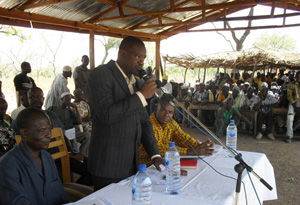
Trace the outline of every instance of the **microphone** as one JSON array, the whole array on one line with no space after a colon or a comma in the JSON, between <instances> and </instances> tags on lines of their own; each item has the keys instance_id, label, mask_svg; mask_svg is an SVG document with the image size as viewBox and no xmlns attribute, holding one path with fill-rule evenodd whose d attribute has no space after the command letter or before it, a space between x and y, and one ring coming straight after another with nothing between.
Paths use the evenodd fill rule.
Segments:
<instances>
[{"instance_id":1,"label":"microphone","mask_svg":"<svg viewBox=\"0 0 300 205\"><path fill-rule=\"evenodd\" d=\"M138 76L145 81L149 79L149 77L147 75L146 71L142 69L143 70L138 70ZM157 83L157 87L159 90L162 86L163 88L162 82L158 80L155 80L156 85Z\"/></svg>"},{"instance_id":2,"label":"microphone","mask_svg":"<svg viewBox=\"0 0 300 205\"><path fill-rule=\"evenodd\" d=\"M164 93L165 92L161 89L163 86L162 82L159 80L155 80L155 82L157 85L157 89L161 91L162 92L164 96L168 95L168 98L171 104L173 105L175 104L171 101L175 98L170 94ZM146 71L142 69L143 70L138 70L138 76L145 81L149 79L149 77L147 75ZM155 96L159 98L159 94L157 92L153 93L155 94Z\"/></svg>"},{"instance_id":3,"label":"microphone","mask_svg":"<svg viewBox=\"0 0 300 205\"><path fill-rule=\"evenodd\" d=\"M146 71L142 69L143 70L138 70L138 76L145 81L149 79L149 77L147 75Z\"/></svg>"}]
</instances>

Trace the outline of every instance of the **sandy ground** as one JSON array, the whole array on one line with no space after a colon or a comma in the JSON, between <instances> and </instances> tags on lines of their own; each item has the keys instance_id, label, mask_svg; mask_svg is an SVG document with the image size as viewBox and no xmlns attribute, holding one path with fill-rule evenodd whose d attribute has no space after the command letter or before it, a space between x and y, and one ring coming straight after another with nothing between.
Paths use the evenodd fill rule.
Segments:
<instances>
[{"instance_id":1,"label":"sandy ground","mask_svg":"<svg viewBox=\"0 0 300 205\"><path fill-rule=\"evenodd\" d=\"M238 133L238 150L249 151L254 152L265 153L267 157L271 163L274 169L276 181L277 188L278 200L269 201L265 201L264 204L269 205L300 205L300 172L299 174L300 166L300 137L295 137L290 145L282 141L284 136L280 135L275 135L276 140L272 141L265 137L260 140L255 139L252 134L244 133ZM190 134L192 137L197 138L204 141L207 137L202 134L201 132L194 128L183 128L183 130ZM225 143L225 137L220 139Z\"/></svg>"}]
</instances>

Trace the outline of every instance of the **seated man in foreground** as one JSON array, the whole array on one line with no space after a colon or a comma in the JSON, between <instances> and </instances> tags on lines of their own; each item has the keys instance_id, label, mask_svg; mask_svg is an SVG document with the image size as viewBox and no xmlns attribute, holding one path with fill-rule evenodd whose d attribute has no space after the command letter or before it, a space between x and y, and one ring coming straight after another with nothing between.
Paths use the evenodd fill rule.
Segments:
<instances>
[{"instance_id":1,"label":"seated man in foreground","mask_svg":"<svg viewBox=\"0 0 300 205\"><path fill-rule=\"evenodd\" d=\"M61 204L67 201L63 186L59 178L54 161L50 154L45 151L49 146L51 135L51 127L49 118L45 112L39 109L33 108L27 108L19 113L17 120L17 124L20 129L22 139L19 144L3 156L0 160L0 204L30 204L34 205L45 204Z\"/></svg>"},{"instance_id":2,"label":"seated man in foreground","mask_svg":"<svg viewBox=\"0 0 300 205\"><path fill-rule=\"evenodd\" d=\"M159 150L161 156L164 157L166 151L169 147L169 142L174 142L180 155L184 156L187 155L196 155L192 149L193 148L189 148L189 144L196 150L199 155L204 155L208 156L213 154L214 150L214 143L209 139L203 143L202 143L197 140L193 138L188 134L182 131L182 130L175 120L172 119L174 114L174 108L169 102L169 101L165 94L160 100L156 108L154 113L150 116L150 120L152 124ZM147 154L142 144L139 149L140 157L140 164L145 164L148 166L152 164L151 160Z\"/></svg>"}]
</instances>

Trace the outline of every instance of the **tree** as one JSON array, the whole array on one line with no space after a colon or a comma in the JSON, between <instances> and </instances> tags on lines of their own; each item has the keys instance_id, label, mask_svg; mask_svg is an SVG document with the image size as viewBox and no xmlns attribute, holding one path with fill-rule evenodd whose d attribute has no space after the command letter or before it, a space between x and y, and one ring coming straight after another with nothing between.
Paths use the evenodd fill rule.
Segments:
<instances>
[{"instance_id":1,"label":"tree","mask_svg":"<svg viewBox=\"0 0 300 205\"><path fill-rule=\"evenodd\" d=\"M58 41L52 42L51 41L49 37L47 36L42 35L42 39L43 39L46 46L49 50L51 54L51 55L49 58L47 55L47 58L50 65L51 63L52 69L54 76L56 76L56 64L57 56L59 49L61 46L63 41L64 35L64 34L62 31L60 34L60 39Z\"/></svg>"},{"instance_id":2,"label":"tree","mask_svg":"<svg viewBox=\"0 0 300 205\"><path fill-rule=\"evenodd\" d=\"M104 64L108 55L109 51L109 50L113 49L117 49L119 47L121 40L122 39L109 37L108 39L103 36L102 35L103 39L104 40L98 39L95 40L99 40L102 44L104 46L105 54L102 60L102 63L100 64Z\"/></svg>"},{"instance_id":3,"label":"tree","mask_svg":"<svg viewBox=\"0 0 300 205\"><path fill-rule=\"evenodd\" d=\"M0 33L3 33L7 35L7 36L11 35L12 36L17 36L22 43L24 42L24 39L25 41L28 37L23 34L22 31L23 30L17 29L16 28L12 26L8 26L0 25ZM29 37L30 39L30 36Z\"/></svg>"},{"instance_id":4,"label":"tree","mask_svg":"<svg viewBox=\"0 0 300 205\"><path fill-rule=\"evenodd\" d=\"M225 35L224 35L220 32L217 31L217 33L223 37L227 42L229 42L234 52L235 51L241 51L243 47L243 44L247 37L250 33L250 29L246 29L243 34L240 38L238 38L235 31L234 30L230 30L233 39L236 44L235 50L230 40L227 39ZM254 10L254 8L252 7L249 12L248 17L253 16ZM250 28L252 24L252 20L249 20L248 23L248 28ZM231 29L231 24L230 26L229 22L226 22L226 24L227 28ZM214 24L213 24L215 28L216 28Z\"/></svg>"},{"instance_id":5,"label":"tree","mask_svg":"<svg viewBox=\"0 0 300 205\"><path fill-rule=\"evenodd\" d=\"M253 45L253 47L258 48L276 50L280 50L293 51L296 47L296 40L290 37L286 34L280 34L282 33L275 31L277 32L269 33L267 32L262 34L259 38L256 39Z\"/></svg>"}]
</instances>

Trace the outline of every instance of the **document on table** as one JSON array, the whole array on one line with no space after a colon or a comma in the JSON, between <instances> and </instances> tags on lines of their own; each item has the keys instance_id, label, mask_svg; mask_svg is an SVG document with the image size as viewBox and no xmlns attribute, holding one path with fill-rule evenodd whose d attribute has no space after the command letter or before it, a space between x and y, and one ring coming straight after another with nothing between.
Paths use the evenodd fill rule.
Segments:
<instances>
[{"instance_id":1,"label":"document on table","mask_svg":"<svg viewBox=\"0 0 300 205\"><path fill-rule=\"evenodd\" d=\"M223 147L220 145L215 145L214 148L215 149L213 155L215 155L219 153L223 150ZM180 156L180 158L185 159L197 159L199 157L197 156L193 155L190 155L186 156ZM203 155L202 155L198 156L201 158L203 158L208 157Z\"/></svg>"}]
</instances>

